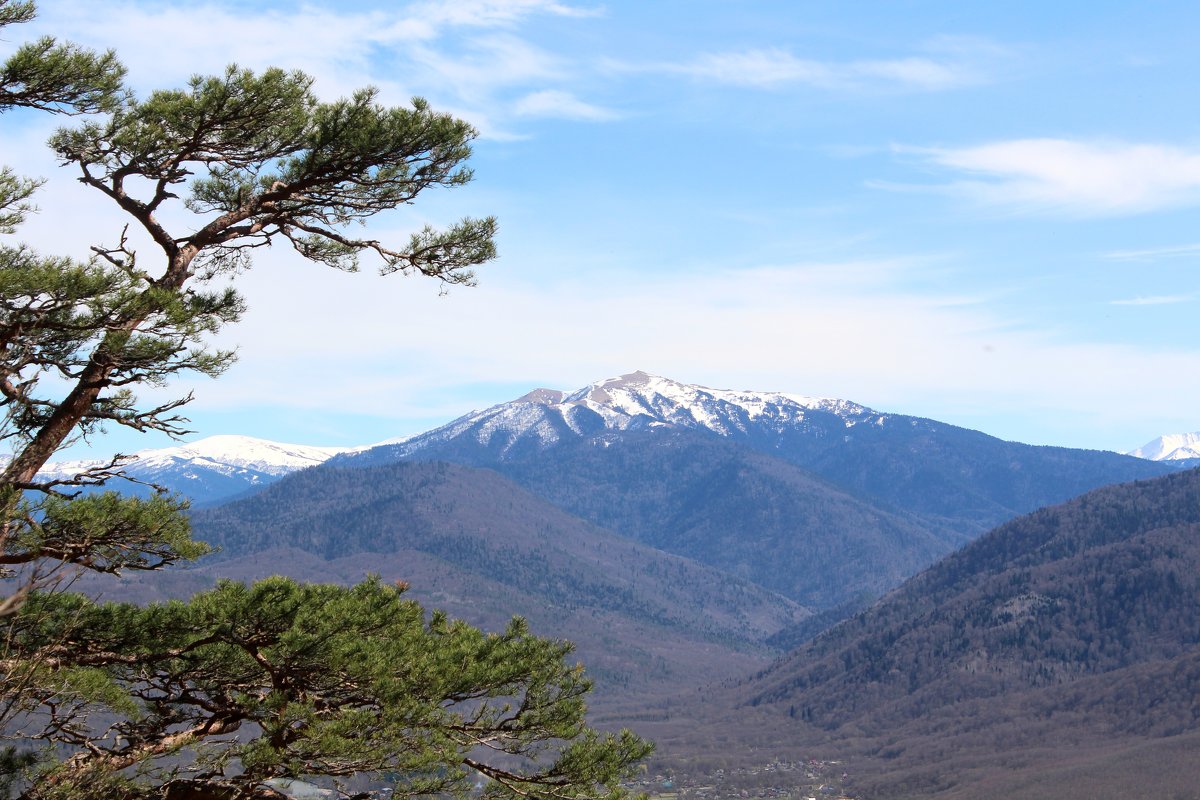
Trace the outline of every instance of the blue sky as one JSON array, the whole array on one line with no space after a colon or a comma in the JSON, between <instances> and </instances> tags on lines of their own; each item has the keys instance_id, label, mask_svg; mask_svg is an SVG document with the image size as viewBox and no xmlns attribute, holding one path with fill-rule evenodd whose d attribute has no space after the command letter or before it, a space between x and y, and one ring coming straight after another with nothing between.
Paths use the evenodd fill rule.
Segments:
<instances>
[{"instance_id":1,"label":"blue sky","mask_svg":"<svg viewBox=\"0 0 1200 800\"><path fill-rule=\"evenodd\" d=\"M189 412L198 434L237 433L311 444L360 444L423 430L539 386L568 389L638 368L694 384L846 398L882 410L926 416L1031 443L1128 450L1160 434L1200 429L1200 120L1197 115L1200 9L1195 3L1010 3L590 2L534 0L302 3L44 2L37 23L9 30L0 50L43 32L119 52L139 93L180 85L190 74L217 72L228 62L304 69L328 99L373 83L391 105L418 94L476 124L475 182L373 223L379 238L401 241L410 226L494 213L500 220L500 259L480 270L479 285L442 295L429 280L329 273L280 251L267 253L239 281L251 312L221 339L240 348L240 363L221 379L180 382L197 393ZM46 251L84 256L90 243L113 240L122 219L55 165L41 143L60 120L12 113L0 119L2 161L49 181L23 237ZM159 438L114 435L92 444L97 453L165 445Z\"/></svg>"}]
</instances>

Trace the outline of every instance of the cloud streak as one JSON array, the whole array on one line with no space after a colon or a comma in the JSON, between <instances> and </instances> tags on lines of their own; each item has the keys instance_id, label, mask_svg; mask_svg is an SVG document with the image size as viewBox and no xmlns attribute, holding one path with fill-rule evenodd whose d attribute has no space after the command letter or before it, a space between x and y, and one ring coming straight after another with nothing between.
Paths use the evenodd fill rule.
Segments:
<instances>
[{"instance_id":1,"label":"cloud streak","mask_svg":"<svg viewBox=\"0 0 1200 800\"><path fill-rule=\"evenodd\" d=\"M846 60L842 61L807 58L783 48L756 48L706 53L686 62L625 67L630 70L677 74L725 85L769 89L803 86L832 91L896 91L939 92L990 82L996 72L995 66L1012 58L1009 50L984 40L955 37L941 37L925 44L918 53L894 58Z\"/></svg>"},{"instance_id":2,"label":"cloud streak","mask_svg":"<svg viewBox=\"0 0 1200 800\"><path fill-rule=\"evenodd\" d=\"M1112 251L1104 254L1104 258L1112 260L1125 261L1152 261L1157 260L1200 256L1200 243L1141 249Z\"/></svg>"},{"instance_id":3,"label":"cloud streak","mask_svg":"<svg viewBox=\"0 0 1200 800\"><path fill-rule=\"evenodd\" d=\"M454 25L488 27L511 25L532 14L539 13L578 18L599 16L603 14L603 8L575 6L549 0L438 0L434 2L415 3L410 13L412 18L425 20L431 25L435 26L447 24Z\"/></svg>"},{"instance_id":4,"label":"cloud streak","mask_svg":"<svg viewBox=\"0 0 1200 800\"><path fill-rule=\"evenodd\" d=\"M541 117L591 121L607 121L617 119L620 115L615 111L584 102L568 92L556 90L546 90L529 94L522 98L515 104L514 111L519 116Z\"/></svg>"},{"instance_id":5,"label":"cloud streak","mask_svg":"<svg viewBox=\"0 0 1200 800\"><path fill-rule=\"evenodd\" d=\"M942 191L970 199L981 204L1014 209L1022 212L1085 217L1133 215L1200 203L1200 148L1151 143L1103 142L1048 138L1033 138L1001 141L960 148L922 147L895 147L898 154L910 156L936 168L965 176L952 182L923 186L904 185L885 188L920 189Z\"/></svg>"},{"instance_id":6,"label":"cloud streak","mask_svg":"<svg viewBox=\"0 0 1200 800\"><path fill-rule=\"evenodd\" d=\"M977 82L980 78L973 69L924 57L911 57L889 60L869 60L843 63L825 62L797 57L789 52L777 49L705 54L691 63L659 67L661 71L677 73L730 85L763 88L772 88L795 84L801 84L827 90L877 87L884 87L923 91L936 91L955 88Z\"/></svg>"},{"instance_id":7,"label":"cloud streak","mask_svg":"<svg viewBox=\"0 0 1200 800\"><path fill-rule=\"evenodd\" d=\"M1149 296L1109 301L1111 305L1124 306L1151 306L1175 304L1189 302L1194 299L1192 295L1165 295L1161 296Z\"/></svg>"}]
</instances>

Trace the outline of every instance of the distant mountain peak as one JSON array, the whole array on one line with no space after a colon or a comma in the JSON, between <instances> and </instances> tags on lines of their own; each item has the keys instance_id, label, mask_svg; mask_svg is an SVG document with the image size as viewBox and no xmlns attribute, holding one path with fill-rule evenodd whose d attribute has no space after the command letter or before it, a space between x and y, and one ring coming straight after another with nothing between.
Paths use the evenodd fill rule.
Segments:
<instances>
[{"instance_id":1,"label":"distant mountain peak","mask_svg":"<svg viewBox=\"0 0 1200 800\"><path fill-rule=\"evenodd\" d=\"M607 404L613 401L610 391L624 390L634 390L649 386L654 381L674 384L674 382L647 373L639 370L631 373L604 380L590 385L570 396L570 402L589 402ZM575 399L585 392L583 399Z\"/></svg>"},{"instance_id":2,"label":"distant mountain peak","mask_svg":"<svg viewBox=\"0 0 1200 800\"><path fill-rule=\"evenodd\" d=\"M223 465L250 468L272 475L281 475L306 467L318 464L337 454L367 448L363 447L333 447L280 443L242 435L222 434L164 448L146 449L135 452L133 465L143 468L159 468L184 462L197 462L209 465ZM46 472L59 472L105 462L83 460L48 464Z\"/></svg>"},{"instance_id":3,"label":"distant mountain peak","mask_svg":"<svg viewBox=\"0 0 1200 800\"><path fill-rule=\"evenodd\" d=\"M1128 455L1155 461L1173 461L1187 459L1200 458L1200 431L1190 433L1170 434L1159 437L1141 447L1128 453Z\"/></svg>"},{"instance_id":4,"label":"distant mountain peak","mask_svg":"<svg viewBox=\"0 0 1200 800\"><path fill-rule=\"evenodd\" d=\"M402 458L424 452L431 453L470 442L505 460L517 452L537 451L566 440L592 437L606 433L664 427L704 431L723 436L742 436L766 430L780 432L803 424L812 412L835 416L834 424L849 428L869 418L879 423L885 416L850 401L775 392L735 391L688 384L639 370L600 380L571 392L540 387L510 402L468 414L438 428L388 445L389 455Z\"/></svg>"},{"instance_id":5,"label":"distant mountain peak","mask_svg":"<svg viewBox=\"0 0 1200 800\"><path fill-rule=\"evenodd\" d=\"M667 423L682 424L688 427L708 427L719 433L729 433L722 424L710 425L715 421L713 411L720 405L726 411L739 408L749 419L755 419L783 407L791 408L800 418L805 410L827 411L843 416L856 416L876 412L849 401L777 392L717 389L694 384L687 384L638 370L634 372L594 383L564 397L563 403L581 403L590 407L607 406L616 411L633 416L645 414Z\"/></svg>"},{"instance_id":6,"label":"distant mountain peak","mask_svg":"<svg viewBox=\"0 0 1200 800\"><path fill-rule=\"evenodd\" d=\"M264 485L295 471L320 464L334 456L368 449L374 445L351 447L320 446L280 443L247 436L225 434L207 437L193 442L162 448L140 450L133 454L133 460L124 467L124 473L139 482L159 485L182 492L195 500L207 501L240 493L251 487ZM39 474L46 478L69 478L91 468L107 465L108 461L84 459L49 463ZM109 487L136 492L145 489L115 480Z\"/></svg>"}]
</instances>

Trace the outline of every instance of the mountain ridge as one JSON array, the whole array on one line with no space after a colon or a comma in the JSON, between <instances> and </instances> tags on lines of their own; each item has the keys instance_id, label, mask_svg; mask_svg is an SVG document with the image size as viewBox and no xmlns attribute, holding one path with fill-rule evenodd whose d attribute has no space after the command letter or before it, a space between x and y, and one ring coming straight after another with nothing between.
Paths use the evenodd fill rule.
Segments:
<instances>
[{"instance_id":1,"label":"mountain ridge","mask_svg":"<svg viewBox=\"0 0 1200 800\"><path fill-rule=\"evenodd\" d=\"M806 412L833 413L846 421L846 427L887 416L850 401L779 392L736 391L686 384L640 371L597 381L569 393L557 389L537 388L514 400L468 413L440 427L375 448L391 458L406 458L474 430L476 440L503 459L529 449L532 442L544 447L561 441L564 435L594 435L608 431L622 431L657 425L668 425L705 430L724 436L746 433L750 422L772 421L778 428L802 423ZM492 441L497 436L505 437L504 441Z\"/></svg>"},{"instance_id":2,"label":"mountain ridge","mask_svg":"<svg viewBox=\"0 0 1200 800\"><path fill-rule=\"evenodd\" d=\"M370 444L337 447L279 443L252 437L221 434L173 447L139 450L125 470L137 481L165 486L207 506L258 489L293 471L326 462L382 463L407 458L442 458L481 465L528 458L562 441L662 426L699 431L739 441L780 456L857 491L878 494L880 486L854 474L852 465L832 464L840 444L855 449L861 440L877 440L885 429L907 426L910 440L923 436L965 435L988 436L933 420L877 411L852 401L786 392L712 389L638 371L594 382L571 392L539 387L512 401L469 413L426 432ZM67 477L105 462L88 458L50 463L42 473L46 477ZM116 483L112 485L134 494L150 491L137 483ZM979 531L1001 519L985 514ZM1166 466L1188 467L1184 461L1163 461ZM1012 447L1029 448L1019 443L1003 443Z\"/></svg>"},{"instance_id":3,"label":"mountain ridge","mask_svg":"<svg viewBox=\"0 0 1200 800\"><path fill-rule=\"evenodd\" d=\"M518 399L470 413L430 431L367 450L335 456L330 464L366 466L404 460L444 460L512 472L513 465L550 456L567 442L602 441L648 429L687 430L720 438L786 460L867 499L926 517L935 525L952 528L963 535L976 535L1012 517L1103 485L1175 471L1176 464L1149 461L1121 454L1007 442L978 432L930 419L880 412L850 401L785 393L724 390L684 384L640 371L595 382L570 393L538 388Z\"/></svg>"}]
</instances>

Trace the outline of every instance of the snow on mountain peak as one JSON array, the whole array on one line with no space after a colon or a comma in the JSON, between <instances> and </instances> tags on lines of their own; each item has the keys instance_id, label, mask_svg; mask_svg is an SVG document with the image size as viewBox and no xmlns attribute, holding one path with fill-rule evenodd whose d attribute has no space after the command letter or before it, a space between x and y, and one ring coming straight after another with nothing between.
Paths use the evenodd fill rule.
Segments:
<instances>
[{"instance_id":1,"label":"snow on mountain peak","mask_svg":"<svg viewBox=\"0 0 1200 800\"><path fill-rule=\"evenodd\" d=\"M1200 432L1164 435L1135 450L1129 452L1128 455L1155 461L1169 461L1196 458L1200 458Z\"/></svg>"},{"instance_id":2,"label":"snow on mountain peak","mask_svg":"<svg viewBox=\"0 0 1200 800\"><path fill-rule=\"evenodd\" d=\"M709 429L724 435L732 434L729 425L742 430L740 416L754 421L768 415L782 416L794 422L802 419L805 411L816 410L831 412L843 416L856 416L869 412L863 407L847 401L773 392L760 392L717 389L682 383L641 371L600 381L566 396L562 402L582 404L606 416L613 413L633 417L645 415L662 422Z\"/></svg>"},{"instance_id":3,"label":"snow on mountain peak","mask_svg":"<svg viewBox=\"0 0 1200 800\"><path fill-rule=\"evenodd\" d=\"M364 448L331 447L278 443L252 437L233 435L215 435L191 443L163 449L142 451L137 454L139 462L149 466L181 460L203 460L246 467L270 474L282 474L318 464L337 454Z\"/></svg>"},{"instance_id":4,"label":"snow on mountain peak","mask_svg":"<svg viewBox=\"0 0 1200 800\"><path fill-rule=\"evenodd\" d=\"M600 380L570 393L544 388L535 389L516 400L466 415L446 425L396 444L394 453L403 457L465 435L502 455L517 446L549 447L567 436L591 437L605 431L623 431L631 428L669 426L690 429L704 429L723 436L746 434L752 428L782 431L803 422L807 414L816 411L837 415L848 428L875 412L847 401L781 393L723 390L682 383L641 371Z\"/></svg>"},{"instance_id":5,"label":"snow on mountain peak","mask_svg":"<svg viewBox=\"0 0 1200 800\"><path fill-rule=\"evenodd\" d=\"M143 473L175 466L185 463L193 463L224 471L231 467L250 469L269 475L281 476L294 471L319 464L337 454L367 449L371 446L347 447L328 447L278 443L252 437L236 435L214 435L194 442L163 448L141 450L133 454L135 460L128 466L133 472ZM97 466L108 462L91 460L78 460L50 463L41 473L45 475L65 475L78 473L89 467Z\"/></svg>"}]
</instances>

